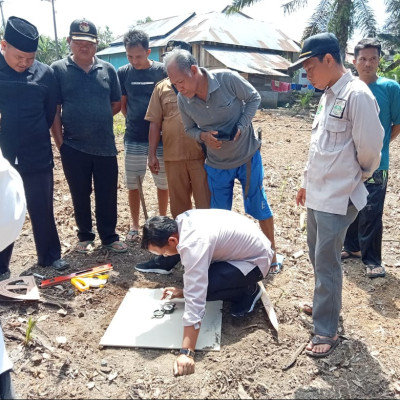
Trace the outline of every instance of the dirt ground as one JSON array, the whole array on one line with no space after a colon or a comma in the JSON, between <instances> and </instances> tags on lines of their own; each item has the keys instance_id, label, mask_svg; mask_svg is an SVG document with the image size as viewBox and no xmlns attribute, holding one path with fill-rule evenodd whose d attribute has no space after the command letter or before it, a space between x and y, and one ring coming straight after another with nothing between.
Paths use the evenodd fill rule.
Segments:
<instances>
[{"instance_id":1,"label":"dirt ground","mask_svg":"<svg viewBox=\"0 0 400 400\"><path fill-rule=\"evenodd\" d=\"M299 311L298 302L313 299L313 271L308 259L305 230L300 226L300 216L305 210L295 205L295 196L299 186L308 150L311 122L310 115L295 115L289 109L259 110L254 121L255 128L262 127L263 133L262 155L266 173L265 186L275 217L277 251L285 255L284 269L279 275L267 277L264 282L275 308L280 325L279 336L275 333L260 303L250 316L240 320L232 318L224 305L221 346L221 352L198 352L196 359L196 374L175 379L172 374L175 351L115 348L99 348L99 342L129 287L162 287L182 284L182 269L178 268L169 276L138 273L133 268L136 263L151 257L136 244L131 244L128 253L120 255L106 253L97 241L95 250L86 256L73 253L76 237L71 199L58 156L55 151L55 212L64 256L71 264L70 272L112 261L114 269L105 288L77 294L69 283L40 290L41 302L20 304L0 302L0 313L8 351L14 363L13 378L19 398L78 398L85 399L108 398L118 399L151 398L286 398L309 399L332 398L400 398L400 332L398 328L400 308L400 213L398 208L400 192L400 140L392 145L391 169L384 218L383 254L388 277L371 280L366 277L361 263L355 259L343 263L344 279L341 333L345 339L329 358L318 360L300 354L292 367L284 369L300 346L305 344L310 335L311 318ZM12 276L34 272L50 277L55 276L55 272L35 265L36 258L30 223L28 219L16 244L11 264ZM124 237L129 227L129 215L126 191L123 182L123 144L120 135L118 141L120 167L118 232ZM154 184L148 173L144 184L146 201L150 216L157 214ZM29 317L37 321L30 346L22 346ZM239 188L235 191L234 210L243 213L241 194Z\"/></svg>"}]
</instances>

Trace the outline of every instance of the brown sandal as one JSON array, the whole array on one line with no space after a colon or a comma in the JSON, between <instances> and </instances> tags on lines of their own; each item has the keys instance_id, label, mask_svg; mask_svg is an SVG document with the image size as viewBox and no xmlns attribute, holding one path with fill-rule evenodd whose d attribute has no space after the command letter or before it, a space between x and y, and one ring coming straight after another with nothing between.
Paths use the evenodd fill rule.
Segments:
<instances>
[{"instance_id":1,"label":"brown sandal","mask_svg":"<svg viewBox=\"0 0 400 400\"><path fill-rule=\"evenodd\" d=\"M88 241L82 241L78 242L75 248L75 251L82 254L86 254L90 252L94 247L94 242L90 240L86 240Z\"/></svg>"}]
</instances>

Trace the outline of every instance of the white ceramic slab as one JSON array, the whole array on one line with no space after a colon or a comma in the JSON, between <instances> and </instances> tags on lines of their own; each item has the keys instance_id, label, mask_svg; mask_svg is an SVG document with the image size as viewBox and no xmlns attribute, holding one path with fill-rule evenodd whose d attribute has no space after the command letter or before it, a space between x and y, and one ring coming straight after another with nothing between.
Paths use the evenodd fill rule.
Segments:
<instances>
[{"instance_id":1,"label":"white ceramic slab","mask_svg":"<svg viewBox=\"0 0 400 400\"><path fill-rule=\"evenodd\" d=\"M176 310L171 314L165 314L163 318L152 318L153 313L164 301L160 301L164 289L130 288L100 342L101 346L180 349L182 344L183 327L182 320L184 309L184 299L173 299L172 302L176 303ZM206 314L202 322L199 336L197 341L196 350L220 351L222 312L222 301L207 302Z\"/></svg>"}]
</instances>

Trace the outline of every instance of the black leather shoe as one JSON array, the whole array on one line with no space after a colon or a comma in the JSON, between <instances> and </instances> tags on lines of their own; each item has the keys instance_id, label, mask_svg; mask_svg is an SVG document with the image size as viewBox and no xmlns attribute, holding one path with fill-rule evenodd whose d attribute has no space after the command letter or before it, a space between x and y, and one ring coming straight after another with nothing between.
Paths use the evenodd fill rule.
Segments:
<instances>
[{"instance_id":1,"label":"black leather shoe","mask_svg":"<svg viewBox=\"0 0 400 400\"><path fill-rule=\"evenodd\" d=\"M147 273L170 274L175 265L180 261L180 255L179 254L175 255L166 257L162 256L158 256L144 263L140 263L135 266L135 270L142 272Z\"/></svg>"},{"instance_id":2,"label":"black leather shoe","mask_svg":"<svg viewBox=\"0 0 400 400\"><path fill-rule=\"evenodd\" d=\"M8 268L6 271L0 272L0 281L2 281L10 278L10 271Z\"/></svg>"},{"instance_id":3,"label":"black leather shoe","mask_svg":"<svg viewBox=\"0 0 400 400\"><path fill-rule=\"evenodd\" d=\"M55 270L60 271L67 269L69 267L69 263L65 260L61 258L57 260L56 260L52 263L50 267L54 268Z\"/></svg>"}]
</instances>

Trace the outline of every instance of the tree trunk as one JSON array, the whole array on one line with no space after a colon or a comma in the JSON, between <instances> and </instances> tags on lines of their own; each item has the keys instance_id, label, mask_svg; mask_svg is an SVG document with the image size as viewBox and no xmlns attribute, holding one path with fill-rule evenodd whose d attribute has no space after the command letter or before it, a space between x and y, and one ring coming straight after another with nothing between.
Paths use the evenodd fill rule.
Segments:
<instances>
[{"instance_id":1,"label":"tree trunk","mask_svg":"<svg viewBox=\"0 0 400 400\"><path fill-rule=\"evenodd\" d=\"M352 14L352 0L337 0L337 6L335 15L331 22L331 30L336 36L339 42L341 56L344 63L345 58L347 45L349 38L351 35L352 23L351 18L352 20L351 12Z\"/></svg>"}]
</instances>

